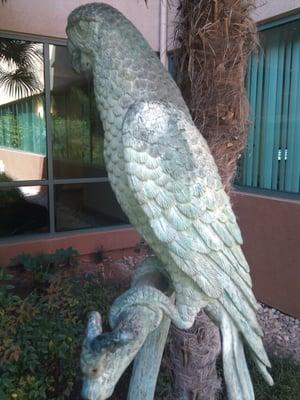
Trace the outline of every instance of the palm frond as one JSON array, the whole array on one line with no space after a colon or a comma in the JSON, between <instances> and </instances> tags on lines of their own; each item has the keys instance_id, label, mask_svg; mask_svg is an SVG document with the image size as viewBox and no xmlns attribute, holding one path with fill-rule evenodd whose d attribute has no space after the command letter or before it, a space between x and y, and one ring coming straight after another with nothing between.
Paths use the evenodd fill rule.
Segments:
<instances>
[{"instance_id":1,"label":"palm frond","mask_svg":"<svg viewBox=\"0 0 300 400\"><path fill-rule=\"evenodd\" d=\"M14 66L18 68L31 68L35 67L37 63L41 63L43 59L42 46L34 43L20 40L2 38L0 41L0 62L6 63L9 67Z\"/></svg>"},{"instance_id":2,"label":"palm frond","mask_svg":"<svg viewBox=\"0 0 300 400\"><path fill-rule=\"evenodd\" d=\"M42 90L41 83L34 73L43 61L43 56L42 45L26 41L14 39L8 39L4 38L0 40L0 86L11 96L17 98L29 96Z\"/></svg>"},{"instance_id":3,"label":"palm frond","mask_svg":"<svg viewBox=\"0 0 300 400\"><path fill-rule=\"evenodd\" d=\"M42 90L41 83L37 79L35 75L32 71L23 68L19 68L8 72L0 69L0 85L11 97L16 98L21 98L29 96Z\"/></svg>"}]
</instances>

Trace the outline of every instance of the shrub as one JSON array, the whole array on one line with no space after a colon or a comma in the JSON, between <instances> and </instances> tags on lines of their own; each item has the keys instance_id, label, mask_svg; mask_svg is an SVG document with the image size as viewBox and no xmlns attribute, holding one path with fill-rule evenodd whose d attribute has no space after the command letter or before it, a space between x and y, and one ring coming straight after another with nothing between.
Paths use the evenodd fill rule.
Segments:
<instances>
[{"instance_id":1,"label":"shrub","mask_svg":"<svg viewBox=\"0 0 300 400\"><path fill-rule=\"evenodd\" d=\"M50 279L59 267L72 267L76 265L76 261L75 257L78 256L78 252L70 246L69 248L65 249L59 249L54 252L49 254L44 253L40 253L33 255L25 253L18 256L12 260L12 263L22 267L26 270L32 272L34 280L36 285L42 287L48 284Z\"/></svg>"},{"instance_id":2,"label":"shrub","mask_svg":"<svg viewBox=\"0 0 300 400\"><path fill-rule=\"evenodd\" d=\"M43 292L33 291L23 300L14 294L10 285L2 285L0 295L0 399L32 400L53 399L59 400L79 398L80 386L79 355L86 324L87 315L90 310L98 310L103 314L107 314L107 308L112 300L112 293L116 294L116 286L103 285L99 275L74 276L69 273L60 273L53 276L49 285ZM12 278L11 276L2 271L0 277L4 281Z\"/></svg>"}]
</instances>

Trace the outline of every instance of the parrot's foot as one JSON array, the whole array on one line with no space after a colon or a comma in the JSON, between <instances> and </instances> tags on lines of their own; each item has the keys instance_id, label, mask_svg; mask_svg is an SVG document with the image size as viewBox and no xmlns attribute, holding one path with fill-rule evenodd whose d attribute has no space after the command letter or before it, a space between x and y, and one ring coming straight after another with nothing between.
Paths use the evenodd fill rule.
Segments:
<instances>
[{"instance_id":1,"label":"parrot's foot","mask_svg":"<svg viewBox=\"0 0 300 400\"><path fill-rule=\"evenodd\" d=\"M177 328L179 329L186 330L190 329L193 325L197 315L200 310L197 308L185 305L180 304L176 304L176 307L178 311L178 313L180 317L176 320L172 321Z\"/></svg>"}]
</instances>

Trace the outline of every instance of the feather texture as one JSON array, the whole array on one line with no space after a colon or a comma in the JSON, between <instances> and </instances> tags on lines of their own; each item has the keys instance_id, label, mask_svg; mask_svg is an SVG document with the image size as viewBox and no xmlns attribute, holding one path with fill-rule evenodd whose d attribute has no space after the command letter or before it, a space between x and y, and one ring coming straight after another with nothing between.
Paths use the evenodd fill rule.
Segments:
<instances>
[{"instance_id":1,"label":"feather texture","mask_svg":"<svg viewBox=\"0 0 300 400\"><path fill-rule=\"evenodd\" d=\"M227 333L223 352L227 365L237 370L245 367L240 336L249 345L259 369L271 383L266 368L270 365L261 340L262 334L255 315L257 304L252 291L248 264L241 250L242 238L228 197L225 193L214 161L206 142L195 126L178 88L144 38L124 16L112 7L104 4L93 3L79 7L69 18L68 34L74 49L73 60L78 68L78 54L88 58L92 66L96 99L104 130L104 156L111 185L119 203L131 222L152 248L170 277L176 292L176 307L173 311L175 321L183 320L181 327L192 324L198 312L203 306ZM251 383L246 374L236 372L235 379L226 383L236 385L238 393L244 392ZM83 34L84 41L74 27L80 21L87 19L89 30ZM151 303L152 298L146 298L147 303ZM239 386L239 379L243 379L243 384ZM234 360L240 354L240 361Z\"/></svg>"},{"instance_id":2,"label":"feather texture","mask_svg":"<svg viewBox=\"0 0 300 400\"><path fill-rule=\"evenodd\" d=\"M129 179L130 187L139 204L142 204L142 212L146 214L152 228L154 248L157 254L166 253L171 260L169 270L171 276L175 277L177 268L197 283L200 291L217 301L220 306L231 318L239 332L244 336L247 343L261 364L269 367L269 362L261 341L262 333L256 317L257 304L251 288L252 286L248 265L240 248L242 237L227 196L222 188L216 167L209 152L205 152L204 140L199 134L197 143L188 139L195 136L195 127L187 116L167 104L149 103L133 104L124 120L122 136L125 161L130 159L128 173L134 176L135 169L132 164L138 165L139 157L135 158L136 152L135 148L143 148L149 157L152 142L160 147L160 161L152 175L151 185L156 185L155 196L149 196L148 201L156 207L158 217L154 217L145 200L142 179ZM144 138L148 137L143 130L150 124L149 117L151 121L151 143ZM203 144L200 158L197 150L199 144ZM145 172L144 168L139 170L139 176ZM133 130L135 139L131 140ZM160 185L157 180L165 182ZM145 173L148 180L150 175ZM166 140L169 136L173 140ZM181 295L180 302L184 301Z\"/></svg>"}]
</instances>

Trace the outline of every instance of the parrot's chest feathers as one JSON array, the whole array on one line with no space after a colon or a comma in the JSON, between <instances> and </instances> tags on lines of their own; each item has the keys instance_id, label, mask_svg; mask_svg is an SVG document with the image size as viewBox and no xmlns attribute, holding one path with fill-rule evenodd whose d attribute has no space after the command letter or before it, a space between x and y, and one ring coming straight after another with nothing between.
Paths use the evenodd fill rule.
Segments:
<instances>
[{"instance_id":1,"label":"parrot's chest feathers","mask_svg":"<svg viewBox=\"0 0 300 400\"><path fill-rule=\"evenodd\" d=\"M113 190L121 207L128 217L131 223L137 227L142 221L144 219L142 211L129 187L127 175L125 169L123 145L122 141L121 130L120 128L113 124L108 123L104 123L105 134L104 143L104 157L109 179Z\"/></svg>"}]
</instances>

